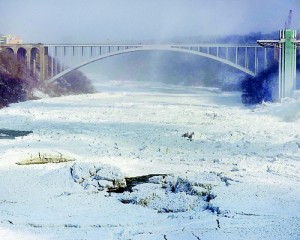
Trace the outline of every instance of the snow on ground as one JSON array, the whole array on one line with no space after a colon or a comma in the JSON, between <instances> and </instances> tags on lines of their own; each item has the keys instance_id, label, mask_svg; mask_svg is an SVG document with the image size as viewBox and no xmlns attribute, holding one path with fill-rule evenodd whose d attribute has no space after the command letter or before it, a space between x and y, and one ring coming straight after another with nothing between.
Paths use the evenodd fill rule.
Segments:
<instances>
[{"instance_id":1,"label":"snow on ground","mask_svg":"<svg viewBox=\"0 0 300 240\"><path fill-rule=\"evenodd\" d=\"M241 105L238 94L219 93L215 91L191 90L181 93L177 90L168 89L170 93L148 92L115 92L63 97L14 104L0 111L0 129L12 130L33 131L28 135L9 138L3 133L0 138L0 239L169 239L300 239L300 129L299 108L300 98L289 99L277 104L265 104L256 108L247 108ZM137 185L131 193L107 193L105 186L110 186L114 178L133 177L149 174L168 174L165 184L161 176L155 177L148 183ZM19 165L15 163L40 155L60 154L73 158L76 162L54 163L35 165ZM192 142L182 136L185 132L195 132ZM77 166L76 175L73 171Z\"/></svg>"}]
</instances>

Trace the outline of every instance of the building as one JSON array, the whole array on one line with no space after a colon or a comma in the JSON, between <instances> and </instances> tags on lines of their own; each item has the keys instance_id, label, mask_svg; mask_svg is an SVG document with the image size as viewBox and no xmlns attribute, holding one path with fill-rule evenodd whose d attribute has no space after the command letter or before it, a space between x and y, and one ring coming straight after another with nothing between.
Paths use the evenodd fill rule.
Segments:
<instances>
[{"instance_id":1,"label":"building","mask_svg":"<svg viewBox=\"0 0 300 240\"><path fill-rule=\"evenodd\" d=\"M23 43L22 39L18 36L10 35L6 35L4 36L0 36L0 44L21 44Z\"/></svg>"},{"instance_id":2,"label":"building","mask_svg":"<svg viewBox=\"0 0 300 240\"><path fill-rule=\"evenodd\" d=\"M5 44L6 43L6 39L4 37L0 36L0 44Z\"/></svg>"}]
</instances>

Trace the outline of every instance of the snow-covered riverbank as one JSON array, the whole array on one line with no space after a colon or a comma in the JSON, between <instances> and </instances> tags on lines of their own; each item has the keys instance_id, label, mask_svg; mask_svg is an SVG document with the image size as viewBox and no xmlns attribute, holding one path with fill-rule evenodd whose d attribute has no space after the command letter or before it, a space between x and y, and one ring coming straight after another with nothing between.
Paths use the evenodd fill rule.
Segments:
<instances>
[{"instance_id":1,"label":"snow-covered riverbank","mask_svg":"<svg viewBox=\"0 0 300 240\"><path fill-rule=\"evenodd\" d=\"M0 239L273 239L300 239L300 135L299 100L287 100L280 104L266 104L254 109L244 108L237 94L223 94L212 91L199 91L194 93L108 93L73 96L20 103L0 110L0 129L33 131L27 135L12 139L0 138ZM170 183L163 188L162 179L152 179L151 183L136 186L133 193L127 195L100 191L89 181L86 187L73 180L70 170L74 163L86 165L88 170L94 167L117 170L118 176L131 177L152 174L168 174ZM22 166L14 163L26 159L40 155L62 155L76 160L72 162ZM182 136L185 132L195 132L192 142ZM125 204L120 200L125 198L130 202ZM207 200L207 191L213 198ZM181 188L181 182L188 184ZM176 185L180 190L171 189Z\"/></svg>"}]
</instances>

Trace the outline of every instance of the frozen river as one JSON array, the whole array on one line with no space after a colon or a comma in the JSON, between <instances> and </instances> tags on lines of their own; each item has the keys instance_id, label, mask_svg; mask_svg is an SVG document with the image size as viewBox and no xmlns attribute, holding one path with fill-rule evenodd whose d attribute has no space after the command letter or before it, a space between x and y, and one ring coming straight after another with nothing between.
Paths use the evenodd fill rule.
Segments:
<instances>
[{"instance_id":1,"label":"frozen river","mask_svg":"<svg viewBox=\"0 0 300 240\"><path fill-rule=\"evenodd\" d=\"M116 82L113 88L107 89L102 86L100 93L39 100L15 104L0 110L0 129L33 131L27 135L9 139L0 139L0 239L175 239L300 239L300 138L299 99L288 99L281 103L265 104L252 109L242 106L238 93L221 93L215 89L188 88L163 86L133 86L121 87ZM113 181L148 174L166 174L166 182L160 177L153 178L150 182L136 186L132 193L107 193L105 186ZM54 156L58 155L75 160L70 162L35 165L16 165L17 162L42 156ZM187 132L195 132L191 141L181 136Z\"/></svg>"}]
</instances>

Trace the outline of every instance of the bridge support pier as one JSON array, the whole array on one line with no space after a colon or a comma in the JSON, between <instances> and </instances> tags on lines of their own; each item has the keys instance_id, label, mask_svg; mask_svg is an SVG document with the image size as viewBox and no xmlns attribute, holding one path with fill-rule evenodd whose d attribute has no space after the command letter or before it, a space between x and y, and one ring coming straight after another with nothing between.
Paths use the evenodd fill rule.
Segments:
<instances>
[{"instance_id":1,"label":"bridge support pier","mask_svg":"<svg viewBox=\"0 0 300 240\"><path fill-rule=\"evenodd\" d=\"M40 80L43 81L47 80L48 78L48 47L44 47L40 49Z\"/></svg>"},{"instance_id":2,"label":"bridge support pier","mask_svg":"<svg viewBox=\"0 0 300 240\"><path fill-rule=\"evenodd\" d=\"M27 68L30 69L31 67L30 63L31 61L31 51L27 49L26 50L26 60Z\"/></svg>"},{"instance_id":3,"label":"bridge support pier","mask_svg":"<svg viewBox=\"0 0 300 240\"><path fill-rule=\"evenodd\" d=\"M296 53L297 45L295 44L296 40L296 30L286 29L280 31L279 60L279 69L278 92L278 97L279 99L292 96L296 87Z\"/></svg>"}]
</instances>

